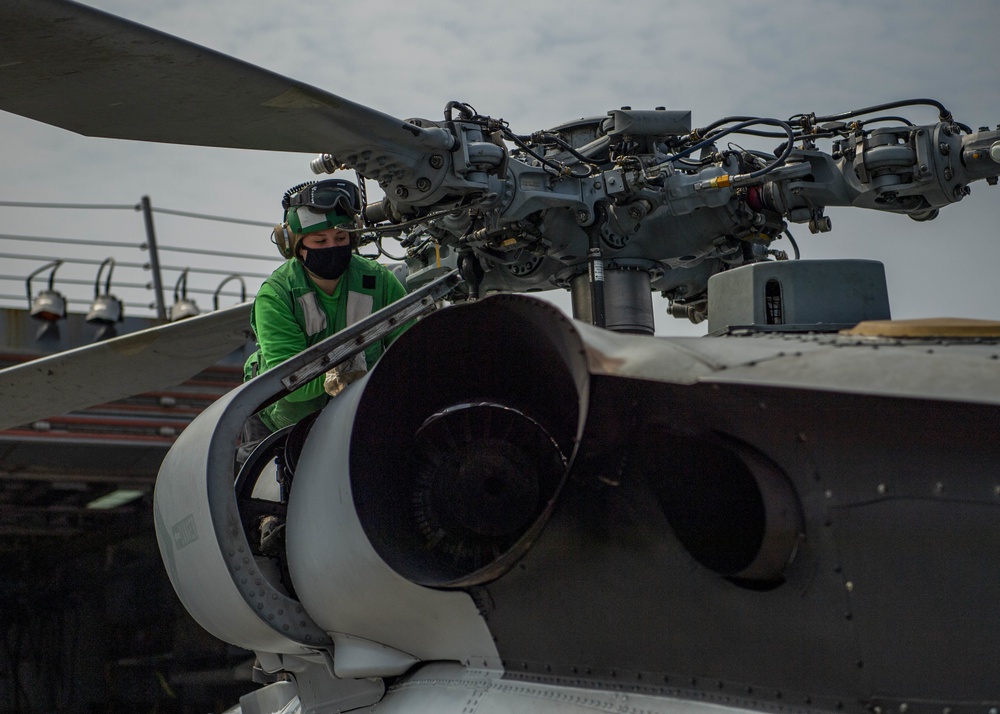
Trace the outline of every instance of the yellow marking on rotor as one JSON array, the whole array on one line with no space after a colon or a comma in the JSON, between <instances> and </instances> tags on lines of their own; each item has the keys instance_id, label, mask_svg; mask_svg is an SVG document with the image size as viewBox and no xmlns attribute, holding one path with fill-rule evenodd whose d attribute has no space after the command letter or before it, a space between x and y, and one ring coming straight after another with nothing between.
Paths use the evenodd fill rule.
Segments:
<instances>
[{"instance_id":1,"label":"yellow marking on rotor","mask_svg":"<svg viewBox=\"0 0 1000 714\"><path fill-rule=\"evenodd\" d=\"M261 106L280 109L310 109L337 108L337 104L309 94L301 89L293 87L270 99L262 103Z\"/></svg>"},{"instance_id":2,"label":"yellow marking on rotor","mask_svg":"<svg viewBox=\"0 0 1000 714\"><path fill-rule=\"evenodd\" d=\"M1000 337L1000 321L983 320L964 318L927 318L923 319L866 321L848 330L842 330L840 334L861 336L929 338L930 337Z\"/></svg>"}]
</instances>

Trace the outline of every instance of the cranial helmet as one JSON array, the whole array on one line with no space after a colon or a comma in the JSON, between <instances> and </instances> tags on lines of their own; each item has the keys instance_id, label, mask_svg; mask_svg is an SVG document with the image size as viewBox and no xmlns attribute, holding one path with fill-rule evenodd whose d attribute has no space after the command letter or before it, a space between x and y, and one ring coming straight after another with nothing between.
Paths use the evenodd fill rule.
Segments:
<instances>
[{"instance_id":1,"label":"cranial helmet","mask_svg":"<svg viewBox=\"0 0 1000 714\"><path fill-rule=\"evenodd\" d=\"M272 238L282 256L288 259L296 256L297 247L303 235L339 226L355 225L361 212L361 198L359 189L354 183L341 179L331 179L300 184L286 191L283 197L284 219L283 223L275 227ZM352 244L356 241L352 234Z\"/></svg>"}]
</instances>

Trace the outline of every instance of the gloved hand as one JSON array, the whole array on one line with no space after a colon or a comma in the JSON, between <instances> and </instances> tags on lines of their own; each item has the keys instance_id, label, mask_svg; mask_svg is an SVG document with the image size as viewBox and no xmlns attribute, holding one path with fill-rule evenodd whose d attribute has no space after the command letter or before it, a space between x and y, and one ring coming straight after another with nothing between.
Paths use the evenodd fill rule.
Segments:
<instances>
[{"instance_id":1,"label":"gloved hand","mask_svg":"<svg viewBox=\"0 0 1000 714\"><path fill-rule=\"evenodd\" d=\"M332 397L337 396L345 387L364 376L367 372L367 360L364 352L360 352L351 359L337 365L326 373L324 383L324 390Z\"/></svg>"}]
</instances>

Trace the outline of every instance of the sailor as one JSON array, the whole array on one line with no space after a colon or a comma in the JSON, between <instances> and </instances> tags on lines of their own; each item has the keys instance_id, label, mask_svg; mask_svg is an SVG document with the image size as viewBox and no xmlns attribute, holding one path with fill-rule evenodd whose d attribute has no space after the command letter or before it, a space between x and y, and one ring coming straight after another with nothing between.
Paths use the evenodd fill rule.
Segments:
<instances>
[{"instance_id":1,"label":"sailor","mask_svg":"<svg viewBox=\"0 0 1000 714\"><path fill-rule=\"evenodd\" d=\"M267 278L254 299L250 322L260 348L245 363L244 378L248 380L404 296L405 288L387 267L357 254L357 233L347 230L358 227L362 200L357 185L340 178L296 185L283 196L284 220L273 231L272 239L286 261ZM372 366L405 325L357 355L349 364L338 365L325 376L320 376L259 412L247 424L243 437L244 447L322 408L330 398Z\"/></svg>"}]
</instances>

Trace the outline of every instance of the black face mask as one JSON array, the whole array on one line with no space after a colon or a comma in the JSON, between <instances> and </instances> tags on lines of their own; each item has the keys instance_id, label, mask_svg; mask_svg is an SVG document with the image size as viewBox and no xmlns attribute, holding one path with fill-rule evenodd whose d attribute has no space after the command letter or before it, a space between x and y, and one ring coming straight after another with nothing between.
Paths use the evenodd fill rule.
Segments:
<instances>
[{"instance_id":1,"label":"black face mask","mask_svg":"<svg viewBox=\"0 0 1000 714\"><path fill-rule=\"evenodd\" d=\"M303 264L308 271L321 278L330 280L339 278L347 269L352 255L352 249L350 245L313 249L307 249Z\"/></svg>"}]
</instances>

